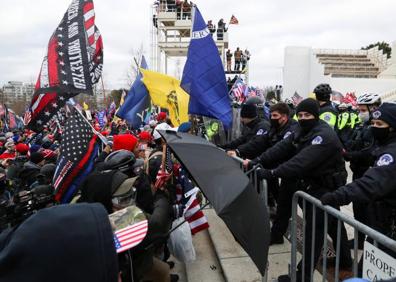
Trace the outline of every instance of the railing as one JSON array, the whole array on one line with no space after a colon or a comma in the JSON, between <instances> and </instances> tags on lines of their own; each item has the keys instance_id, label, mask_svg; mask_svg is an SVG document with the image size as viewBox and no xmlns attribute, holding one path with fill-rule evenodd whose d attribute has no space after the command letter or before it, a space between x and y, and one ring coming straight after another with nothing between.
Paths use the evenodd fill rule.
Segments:
<instances>
[{"instance_id":1,"label":"railing","mask_svg":"<svg viewBox=\"0 0 396 282\"><path fill-rule=\"evenodd\" d=\"M157 8L157 12L160 13L164 13L162 12L169 13L176 13L177 17L176 19L179 20L191 20L191 16L192 6L186 6L185 7L183 3L179 4L176 4L176 2L171 3L166 1L160 1L160 2Z\"/></svg>"},{"instance_id":2,"label":"railing","mask_svg":"<svg viewBox=\"0 0 396 282\"><path fill-rule=\"evenodd\" d=\"M374 246L380 245L393 251L396 252L396 241L395 241L373 229L357 221L351 217L330 206L323 206L319 200L302 191L298 191L293 195L292 210L291 237L292 250L291 251L291 258L290 275L293 282L297 280L297 233L298 211L298 202L302 207L303 218L302 231L302 254L301 281L313 281L313 274L315 269L314 260L315 252L319 251L315 247L315 240L323 240L323 250L322 269L322 280L326 282L327 276L327 250L328 244L327 239L327 235L329 228L329 215L336 219L337 223L337 237L335 249L336 255L334 281L339 281L340 251L341 232L342 224L346 223L354 229L353 267L353 273L354 277L358 277L358 232L363 233L373 240ZM314 238L318 231L316 225L318 214L317 210L324 212L324 223L323 238ZM305 273L306 268L305 265L308 256L310 256L310 273ZM306 219L310 215L312 230L306 230ZM312 242L306 242L305 238L309 231L312 235ZM305 254L306 244L311 244L311 254ZM312 206L312 215L307 214L307 203ZM309 275L311 279L304 279Z\"/></svg>"}]
</instances>

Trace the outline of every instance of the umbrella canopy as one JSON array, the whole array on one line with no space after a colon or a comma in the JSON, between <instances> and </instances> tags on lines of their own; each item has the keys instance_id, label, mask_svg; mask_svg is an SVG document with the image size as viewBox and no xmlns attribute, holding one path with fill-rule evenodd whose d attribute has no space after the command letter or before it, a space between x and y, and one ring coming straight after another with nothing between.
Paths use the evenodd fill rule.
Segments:
<instances>
[{"instance_id":1,"label":"umbrella canopy","mask_svg":"<svg viewBox=\"0 0 396 282\"><path fill-rule=\"evenodd\" d=\"M242 247L246 251L258 268L263 276L266 269L269 245L270 231L269 216L266 208L253 187L249 182L248 177L242 172L238 163L234 160L226 155L226 153L202 138L185 133L178 133L171 131L158 131L162 136L177 158L189 172L202 191L211 203L219 217L223 220L231 232Z\"/></svg>"}]
</instances>

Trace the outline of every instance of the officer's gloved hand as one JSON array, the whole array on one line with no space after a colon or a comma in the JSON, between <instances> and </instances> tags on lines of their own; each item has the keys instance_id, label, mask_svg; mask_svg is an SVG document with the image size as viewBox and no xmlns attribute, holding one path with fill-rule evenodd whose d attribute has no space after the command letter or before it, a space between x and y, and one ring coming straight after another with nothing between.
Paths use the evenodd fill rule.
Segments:
<instances>
[{"instance_id":1,"label":"officer's gloved hand","mask_svg":"<svg viewBox=\"0 0 396 282\"><path fill-rule=\"evenodd\" d=\"M269 180L274 178L273 172L271 170L259 168L256 170L257 178L260 180L264 179Z\"/></svg>"},{"instance_id":2,"label":"officer's gloved hand","mask_svg":"<svg viewBox=\"0 0 396 282\"><path fill-rule=\"evenodd\" d=\"M320 201L321 201L323 205L338 206L339 204L337 200L337 198L335 194L333 193L327 193L322 196L321 195Z\"/></svg>"}]
</instances>

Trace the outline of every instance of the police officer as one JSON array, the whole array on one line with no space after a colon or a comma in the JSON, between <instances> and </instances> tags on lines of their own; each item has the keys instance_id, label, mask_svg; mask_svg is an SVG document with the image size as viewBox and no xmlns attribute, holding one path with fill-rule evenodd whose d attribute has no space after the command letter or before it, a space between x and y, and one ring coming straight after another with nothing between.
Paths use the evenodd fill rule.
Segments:
<instances>
[{"instance_id":1,"label":"police officer","mask_svg":"<svg viewBox=\"0 0 396 282\"><path fill-rule=\"evenodd\" d=\"M339 115L338 113L337 124L336 128L338 135L341 141L344 145L349 141L351 136L353 133L353 128L355 127L357 116L352 110L352 108L350 104L343 103L338 106Z\"/></svg>"},{"instance_id":2,"label":"police officer","mask_svg":"<svg viewBox=\"0 0 396 282\"><path fill-rule=\"evenodd\" d=\"M290 111L288 105L284 103L278 103L270 107L270 113L271 117L270 122L270 129L260 136L252 139L247 143L240 146L234 151L228 151L227 153L231 156L237 156L246 159L252 159L257 157L266 150L287 137L298 128L297 122L290 118ZM268 197L271 215L276 217L275 214L283 211L282 205L283 201L280 206L278 205L278 209L275 209L275 202L277 202L280 192L279 179L275 178L267 181L267 185L269 193ZM289 197L288 191L296 190L286 184L286 180L280 187L286 187L287 191L282 193L281 200L286 197L291 199L292 195ZM276 243L283 243L283 233L277 237ZM289 217L286 218L286 230L287 228ZM291 186L295 186L295 182L290 182ZM286 208L289 210L290 205Z\"/></svg>"},{"instance_id":3,"label":"police officer","mask_svg":"<svg viewBox=\"0 0 396 282\"><path fill-rule=\"evenodd\" d=\"M345 164L342 157L342 146L335 132L324 122L319 119L319 104L313 99L305 99L298 105L296 110L301 130L297 133L292 134L287 138L266 151L257 160L266 168L275 163L281 163L274 169L259 169L258 174L260 178L270 179L274 177L301 179L307 187L306 189L309 194L315 197L319 198L327 192L332 191L346 182L346 177ZM324 237L324 220L323 213L317 211L316 216L316 237L314 249L314 258L313 265L316 265L321 252L323 240L319 239ZM352 263L351 256L347 243L347 237L345 228L342 224L341 233L340 267L350 267ZM304 271L306 279L310 280L311 254L311 243L305 244L305 267L303 270L301 262L298 266L298 273L297 277L301 277L302 271ZM306 204L306 215L307 232L304 234L307 242L312 242L312 229L313 225L312 212L312 205ZM334 227L335 218L329 218L329 233L335 244L337 241L337 231ZM283 281L290 279L286 276L282 276L278 278Z\"/></svg>"},{"instance_id":4,"label":"police officer","mask_svg":"<svg viewBox=\"0 0 396 282\"><path fill-rule=\"evenodd\" d=\"M375 212L375 220L370 224L373 228L386 235L396 240L396 182L394 181L396 168L396 104L384 103L372 115L372 134L380 146L372 153L375 157L374 166L368 169L361 178L355 180L351 183L341 187L335 191L324 195L321 198L322 203L326 205L348 205L351 201L366 204L373 203Z\"/></svg>"},{"instance_id":5,"label":"police officer","mask_svg":"<svg viewBox=\"0 0 396 282\"><path fill-rule=\"evenodd\" d=\"M259 137L251 139L250 141L240 146L234 151L228 151L229 156L237 156L244 159L253 159L257 157L266 150L271 147L275 144L284 139L288 137L291 133L295 131L298 126L297 122L290 118L290 110L287 104L283 103L278 103L270 107L270 112L271 116L270 123L270 128Z\"/></svg>"},{"instance_id":6,"label":"police officer","mask_svg":"<svg viewBox=\"0 0 396 282\"><path fill-rule=\"evenodd\" d=\"M354 128L352 136L349 139L345 144L344 159L350 162L350 167L353 173L352 179L355 180L362 177L367 170L373 165L374 161L372 154L373 150L376 148L375 141L370 128L371 122L371 114L378 108L381 103L381 97L377 94L363 94L357 98L357 105L359 112L358 116L361 122ZM369 224L370 217L372 213L370 205L354 202L353 205L353 211L355 219L367 225ZM364 239L364 235L359 232L358 239L358 247L363 249ZM353 247L353 241L352 239L350 246Z\"/></svg>"},{"instance_id":7,"label":"police officer","mask_svg":"<svg viewBox=\"0 0 396 282\"><path fill-rule=\"evenodd\" d=\"M320 106L319 118L327 123L331 128L336 129L338 112L337 110L332 104L330 100L331 96L332 90L329 84L319 84L313 91Z\"/></svg>"},{"instance_id":8,"label":"police officer","mask_svg":"<svg viewBox=\"0 0 396 282\"><path fill-rule=\"evenodd\" d=\"M252 140L258 138L265 133L266 133L269 128L269 123L263 120L258 117L258 113L257 106L254 104L243 103L241 109L240 115L241 117L241 121L244 126L242 130L242 135L238 138L224 145L219 146L228 151L231 150L235 150Z\"/></svg>"}]
</instances>

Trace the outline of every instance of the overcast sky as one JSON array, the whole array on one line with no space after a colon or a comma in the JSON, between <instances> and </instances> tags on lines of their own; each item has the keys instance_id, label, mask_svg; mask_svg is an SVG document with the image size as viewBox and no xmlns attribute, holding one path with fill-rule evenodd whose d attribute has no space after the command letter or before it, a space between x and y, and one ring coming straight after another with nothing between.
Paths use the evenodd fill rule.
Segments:
<instances>
[{"instance_id":1,"label":"overcast sky","mask_svg":"<svg viewBox=\"0 0 396 282\"><path fill-rule=\"evenodd\" d=\"M396 0L363 1L359 0L303 0L299 1L291 0L241 0L195 0L205 20L213 19L217 23L219 18L229 19L233 13L238 19L240 24L229 29L230 45L232 49L238 46L249 49L252 54L250 72L250 81L252 85L261 86L273 85L281 82L284 50L285 46L312 46L318 48L357 48L379 41L391 42L396 40ZM0 19L0 86L7 81L16 80L35 83L50 36L62 18L71 0L19 0L9 1L1 0ZM150 50L151 0L94 0L96 13L96 24L102 34L104 42L104 80L106 88L126 87L126 74L131 65L133 50L137 50L142 44L149 62Z\"/></svg>"}]
</instances>

